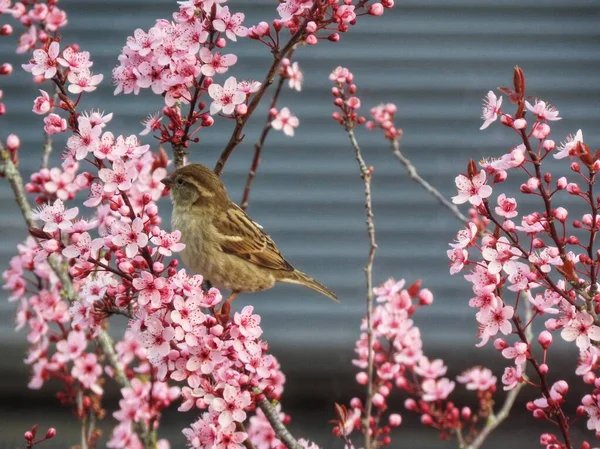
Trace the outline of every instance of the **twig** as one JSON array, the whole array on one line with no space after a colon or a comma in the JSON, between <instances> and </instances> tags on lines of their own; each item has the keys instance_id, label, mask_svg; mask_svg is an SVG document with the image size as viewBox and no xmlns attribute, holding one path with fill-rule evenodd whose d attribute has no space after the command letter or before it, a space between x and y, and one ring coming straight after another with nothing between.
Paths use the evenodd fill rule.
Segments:
<instances>
[{"instance_id":1,"label":"twig","mask_svg":"<svg viewBox=\"0 0 600 449\"><path fill-rule=\"evenodd\" d=\"M249 436L241 443L244 445L246 449L256 449ZM238 432L242 432L248 434L245 427L243 423L239 422L236 422L236 429Z\"/></svg>"},{"instance_id":2,"label":"twig","mask_svg":"<svg viewBox=\"0 0 600 449\"><path fill-rule=\"evenodd\" d=\"M522 382L509 392L500 410L497 414L493 414L489 416L485 425L470 445L466 446L466 449L479 449L490 434L508 417L513 406L518 396L523 388L526 384ZM532 326L528 326L525 331L526 340L530 343L533 339ZM525 304L525 317L528 323L531 318L532 310L528 304ZM464 447L462 444L460 447Z\"/></svg>"},{"instance_id":3,"label":"twig","mask_svg":"<svg viewBox=\"0 0 600 449\"><path fill-rule=\"evenodd\" d=\"M27 200L22 178L19 171L12 161L8 152L0 142L0 174L6 178L12 189L16 201L27 225L30 228L35 226L32 216L32 208ZM111 338L105 330L100 330L96 340L114 370L114 376L116 381L122 388L131 387L129 380L125 374L123 366L120 363L114 349L114 345ZM74 289L66 267L57 263L55 259L48 258L47 261L57 276L61 283L64 294L69 302L73 302L75 297ZM152 435L148 428L142 423L139 433L140 439L144 442L144 447L148 449L153 447L145 443L152 441Z\"/></svg>"},{"instance_id":4,"label":"twig","mask_svg":"<svg viewBox=\"0 0 600 449\"><path fill-rule=\"evenodd\" d=\"M279 418L277 410L272 406L268 399L265 398L257 402L257 406L261 409L274 431L278 439L282 441L289 449L303 449L303 447L291 434Z\"/></svg>"},{"instance_id":5,"label":"twig","mask_svg":"<svg viewBox=\"0 0 600 449\"><path fill-rule=\"evenodd\" d=\"M392 142L393 153L404 166L406 169L411 179L415 181L425 189L429 193L435 197L442 205L451 211L458 220L465 223L469 221L467 217L461 213L457 206L444 197L437 189L419 175L416 169L409 159L400 151L400 139L396 138Z\"/></svg>"},{"instance_id":6,"label":"twig","mask_svg":"<svg viewBox=\"0 0 600 449\"><path fill-rule=\"evenodd\" d=\"M81 419L81 449L88 449L86 430L86 421L85 417ZM78 410L80 412L84 411L83 410L83 393L80 389L77 394L77 400L76 398Z\"/></svg>"},{"instance_id":7,"label":"twig","mask_svg":"<svg viewBox=\"0 0 600 449\"><path fill-rule=\"evenodd\" d=\"M268 134L272 128L271 124L272 120L270 116L270 110L276 106L279 96L286 79L280 75L278 84L274 94L267 114L267 118L259 139L255 144L255 150L253 160L248 174L244 191L241 203L241 208L245 211L247 210L251 186L257 171L260 161L261 152Z\"/></svg>"},{"instance_id":8,"label":"twig","mask_svg":"<svg viewBox=\"0 0 600 449\"><path fill-rule=\"evenodd\" d=\"M319 2L315 2L308 17L305 19L296 32L282 49L273 53L273 62L266 75L259 89L254 96L248 107L246 114L237 118L236 125L231 136L216 165L214 171L219 176L220 176L227 161L235 148L243 139L242 131L250 117L259 104L268 87L273 83L275 74L279 67L282 59L287 56L290 51L293 51L294 47L301 39L308 24L317 8Z\"/></svg>"},{"instance_id":9,"label":"twig","mask_svg":"<svg viewBox=\"0 0 600 449\"><path fill-rule=\"evenodd\" d=\"M354 133L353 124L347 123L346 129L352 145L354 149L360 172L365 188L365 202L367 231L370 245L367 263L365 267L367 294L367 312L366 316L367 320L368 354L368 383L364 422L365 442L365 449L371 449L370 420L372 410L373 388L374 355L373 346L373 333L372 324L373 302L374 298L372 278L372 271L376 248L374 217L372 208L371 189L371 180L372 174L365 162L362 156L361 150Z\"/></svg>"}]
</instances>

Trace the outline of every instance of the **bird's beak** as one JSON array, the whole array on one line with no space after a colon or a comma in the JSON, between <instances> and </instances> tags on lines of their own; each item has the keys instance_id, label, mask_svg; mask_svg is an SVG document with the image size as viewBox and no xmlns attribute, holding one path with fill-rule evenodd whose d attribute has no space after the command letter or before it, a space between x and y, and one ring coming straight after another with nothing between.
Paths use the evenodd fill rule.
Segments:
<instances>
[{"instance_id":1,"label":"bird's beak","mask_svg":"<svg viewBox=\"0 0 600 449\"><path fill-rule=\"evenodd\" d=\"M174 181L175 180L171 177L173 176L168 176L164 178L161 181L165 186L170 187L173 185Z\"/></svg>"}]
</instances>

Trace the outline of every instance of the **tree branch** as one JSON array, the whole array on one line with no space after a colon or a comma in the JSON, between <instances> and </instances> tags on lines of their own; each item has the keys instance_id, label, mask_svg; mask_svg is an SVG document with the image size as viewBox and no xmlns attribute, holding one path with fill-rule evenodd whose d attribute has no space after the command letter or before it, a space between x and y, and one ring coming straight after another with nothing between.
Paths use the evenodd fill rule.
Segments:
<instances>
[{"instance_id":1,"label":"tree branch","mask_svg":"<svg viewBox=\"0 0 600 449\"><path fill-rule=\"evenodd\" d=\"M304 449L302 445L294 438L279 418L277 411L265 397L264 399L257 401L257 406L261 409L274 431L278 439L279 439L290 449Z\"/></svg>"},{"instance_id":2,"label":"tree branch","mask_svg":"<svg viewBox=\"0 0 600 449\"><path fill-rule=\"evenodd\" d=\"M400 151L400 139L398 138L392 140L392 145L393 153L406 169L411 179L415 181L429 193L435 197L443 206L450 210L457 219L466 224L469 220L466 216L462 214L458 207L447 199L433 186L419 175L416 169L409 159Z\"/></svg>"},{"instance_id":3,"label":"tree branch","mask_svg":"<svg viewBox=\"0 0 600 449\"><path fill-rule=\"evenodd\" d=\"M372 319L374 295L373 291L372 272L376 248L374 217L372 208L371 189L371 179L372 175L363 158L360 147L355 137L354 131L352 123L346 123L346 129L351 143L354 148L365 190L365 203L367 231L370 245L367 263L365 267L367 294L367 314L368 360L368 383L364 422L365 444L365 449L371 449L370 420L372 409L374 360Z\"/></svg>"}]
</instances>

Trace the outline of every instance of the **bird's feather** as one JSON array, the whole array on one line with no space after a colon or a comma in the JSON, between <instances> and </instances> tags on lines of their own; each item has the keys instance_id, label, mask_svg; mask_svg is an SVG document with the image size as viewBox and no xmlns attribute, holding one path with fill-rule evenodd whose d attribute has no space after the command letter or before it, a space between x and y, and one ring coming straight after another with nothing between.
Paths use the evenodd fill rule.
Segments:
<instances>
[{"instance_id":1,"label":"bird's feather","mask_svg":"<svg viewBox=\"0 0 600 449\"><path fill-rule=\"evenodd\" d=\"M257 265L274 270L293 271L294 269L282 256L272 239L255 223L250 218L243 210L233 203L229 207L222 211L222 213L216 215L214 224L220 235L219 242L223 252L234 255Z\"/></svg>"}]
</instances>

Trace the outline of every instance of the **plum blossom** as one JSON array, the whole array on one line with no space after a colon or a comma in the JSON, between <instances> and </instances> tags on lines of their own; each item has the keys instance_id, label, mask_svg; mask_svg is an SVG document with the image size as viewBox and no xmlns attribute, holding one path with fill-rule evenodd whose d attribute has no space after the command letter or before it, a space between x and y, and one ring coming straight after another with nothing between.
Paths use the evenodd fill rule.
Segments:
<instances>
[{"instance_id":1,"label":"plum blossom","mask_svg":"<svg viewBox=\"0 0 600 449\"><path fill-rule=\"evenodd\" d=\"M74 365L71 371L72 376L78 380L86 388L88 388L97 394L102 394L102 389L97 382L102 374L102 367L99 363L95 354L87 354L79 357L74 360Z\"/></svg>"},{"instance_id":2,"label":"plum blossom","mask_svg":"<svg viewBox=\"0 0 600 449\"><path fill-rule=\"evenodd\" d=\"M63 50L62 57L57 58L57 60L62 66L70 69L70 73L76 73L82 71L88 70L93 64L93 62L89 60L90 53L86 51L77 51L72 47L69 46Z\"/></svg>"},{"instance_id":3,"label":"plum blossom","mask_svg":"<svg viewBox=\"0 0 600 449\"><path fill-rule=\"evenodd\" d=\"M502 354L505 358L510 359L515 359L515 365L523 365L526 363L529 347L527 343L521 342L516 342L513 347L509 347L502 350Z\"/></svg>"},{"instance_id":4,"label":"plum blossom","mask_svg":"<svg viewBox=\"0 0 600 449\"><path fill-rule=\"evenodd\" d=\"M294 131L299 125L299 119L294 115L290 111L287 107L285 107L275 114L273 119L271 123L272 128L276 130L283 130L284 134L290 137L294 135Z\"/></svg>"},{"instance_id":5,"label":"plum blossom","mask_svg":"<svg viewBox=\"0 0 600 449\"><path fill-rule=\"evenodd\" d=\"M246 95L237 89L238 84L235 77L229 77L225 82L223 86L221 86L215 83L211 84L208 89L208 93L213 100L210 107L210 114L214 115L220 112L227 115L232 114L234 111L236 106L243 103L246 99Z\"/></svg>"},{"instance_id":6,"label":"plum blossom","mask_svg":"<svg viewBox=\"0 0 600 449\"><path fill-rule=\"evenodd\" d=\"M202 47L200 50L200 57L203 64L201 70L203 75L213 77L216 73L221 74L226 72L230 66L234 65L237 61L237 56L234 54L229 54L223 55L219 52L212 53L208 48Z\"/></svg>"},{"instance_id":7,"label":"plum blossom","mask_svg":"<svg viewBox=\"0 0 600 449\"><path fill-rule=\"evenodd\" d=\"M523 382L523 371L521 365L515 365L517 366L506 367L504 373L502 377L502 381L504 385L503 389L506 391L512 390L512 389L516 388L519 383Z\"/></svg>"},{"instance_id":8,"label":"plum blossom","mask_svg":"<svg viewBox=\"0 0 600 449\"><path fill-rule=\"evenodd\" d=\"M498 114L500 111L503 99L502 97L496 97L495 93L490 90L484 100L483 110L482 114L482 118L484 122L480 128L480 130L486 129L490 124L497 120Z\"/></svg>"},{"instance_id":9,"label":"plum blossom","mask_svg":"<svg viewBox=\"0 0 600 449\"><path fill-rule=\"evenodd\" d=\"M185 248L185 244L178 242L181 238L181 232L177 230L173 231L172 233L168 233L164 230L160 230L158 235L151 238L151 242L157 246L160 254L167 256L171 256L173 252L180 252Z\"/></svg>"},{"instance_id":10,"label":"plum blossom","mask_svg":"<svg viewBox=\"0 0 600 449\"><path fill-rule=\"evenodd\" d=\"M568 156L573 157L575 154L576 149L579 143L583 143L583 138L582 131L580 128L575 135L571 135L567 136L566 141L559 146L558 152L554 154L554 158L558 159L562 159Z\"/></svg>"},{"instance_id":11,"label":"plum blossom","mask_svg":"<svg viewBox=\"0 0 600 449\"><path fill-rule=\"evenodd\" d=\"M450 274L455 274L459 272L463 269L466 262L468 262L468 252L462 248L459 247L447 250L447 255L450 260Z\"/></svg>"},{"instance_id":12,"label":"plum blossom","mask_svg":"<svg viewBox=\"0 0 600 449\"><path fill-rule=\"evenodd\" d=\"M486 180L485 170L482 170L470 179L466 175L461 174L456 177L455 182L458 189L458 195L451 198L454 204L462 204L468 201L475 206L479 206L482 202L482 200L489 197L492 192L491 186L485 184Z\"/></svg>"},{"instance_id":13,"label":"plum blossom","mask_svg":"<svg viewBox=\"0 0 600 449\"><path fill-rule=\"evenodd\" d=\"M291 63L293 64L289 64L285 68L285 75L288 79L288 86L292 89L294 89L299 92L301 91L304 78L302 71L300 70L298 62Z\"/></svg>"},{"instance_id":14,"label":"plum blossom","mask_svg":"<svg viewBox=\"0 0 600 449\"><path fill-rule=\"evenodd\" d=\"M94 75L87 69L83 69L78 71L71 71L68 76L69 83L72 83L68 87L69 92L76 94L79 94L83 92L92 92L96 90L96 86L101 82L103 78L103 74Z\"/></svg>"},{"instance_id":15,"label":"plum blossom","mask_svg":"<svg viewBox=\"0 0 600 449\"><path fill-rule=\"evenodd\" d=\"M504 269L505 272L514 262L513 262L521 253L521 251L513 246L506 237L500 237L496 242L495 249L489 246L484 248L482 252L483 257L488 263L488 269L491 274L495 274L499 273Z\"/></svg>"},{"instance_id":16,"label":"plum blossom","mask_svg":"<svg viewBox=\"0 0 600 449\"><path fill-rule=\"evenodd\" d=\"M425 357L422 357L419 361L418 365L414 367L415 373L422 377L434 379L445 375L447 371L447 366L445 366L443 360L437 359L431 361Z\"/></svg>"},{"instance_id":17,"label":"plum blossom","mask_svg":"<svg viewBox=\"0 0 600 449\"><path fill-rule=\"evenodd\" d=\"M52 101L46 91L40 89L41 96L36 97L32 111L39 115L43 115L49 112L52 107Z\"/></svg>"},{"instance_id":18,"label":"plum blossom","mask_svg":"<svg viewBox=\"0 0 600 449\"><path fill-rule=\"evenodd\" d=\"M561 120L561 117L558 117L559 111L552 106L546 104L546 102L537 99L534 105L525 100L526 107L530 111L536 116L538 120L542 120L551 121Z\"/></svg>"},{"instance_id":19,"label":"plum blossom","mask_svg":"<svg viewBox=\"0 0 600 449\"><path fill-rule=\"evenodd\" d=\"M67 123L66 119L62 118L55 113L51 113L46 117L44 119L44 131L50 134L55 134L66 131L67 127Z\"/></svg>"},{"instance_id":20,"label":"plum blossom","mask_svg":"<svg viewBox=\"0 0 600 449\"><path fill-rule=\"evenodd\" d=\"M491 337L495 336L498 332L502 332L505 336L512 332L512 325L510 321L514 314L514 309L512 306L504 305L499 301L498 304L488 309L481 309L476 316L477 320L480 324L479 335L482 341L476 345L479 347L485 345L489 339Z\"/></svg>"},{"instance_id":21,"label":"plum blossom","mask_svg":"<svg viewBox=\"0 0 600 449\"><path fill-rule=\"evenodd\" d=\"M217 9L216 19L212 23L214 29L220 32L225 32L228 38L233 41L237 41L237 36L244 37L248 35L248 29L242 25L245 15L242 13L237 13L231 14L228 6L225 6Z\"/></svg>"},{"instance_id":22,"label":"plum blossom","mask_svg":"<svg viewBox=\"0 0 600 449\"><path fill-rule=\"evenodd\" d=\"M561 332L562 338L567 341L575 341L580 350L585 350L589 348L591 344L591 340L596 341L600 341L600 328L593 323L594 321L592 316L588 312L580 311L575 314L575 318L565 325Z\"/></svg>"},{"instance_id":23,"label":"plum blossom","mask_svg":"<svg viewBox=\"0 0 600 449\"><path fill-rule=\"evenodd\" d=\"M222 398L219 397L214 399L209 407L219 413L218 422L224 428L235 422L243 422L246 418L245 408L251 404L251 399L249 391L239 392L233 385L227 385L224 389Z\"/></svg>"},{"instance_id":24,"label":"plum blossom","mask_svg":"<svg viewBox=\"0 0 600 449\"><path fill-rule=\"evenodd\" d=\"M99 144L99 138L102 131L101 127L97 125L92 125L88 117L80 116L78 119L78 133L70 137L67 142L67 148L75 153L75 160L81 160L87 157L89 152L94 152Z\"/></svg>"},{"instance_id":25,"label":"plum blossom","mask_svg":"<svg viewBox=\"0 0 600 449\"><path fill-rule=\"evenodd\" d=\"M549 273L551 270L551 265L562 266L563 262L558 248L554 247L546 247L538 254L532 252L529 257L529 262L530 262L539 267L540 270L544 273Z\"/></svg>"},{"instance_id":26,"label":"plum blossom","mask_svg":"<svg viewBox=\"0 0 600 449\"><path fill-rule=\"evenodd\" d=\"M498 196L497 200L499 205L495 208L495 212L506 219L510 219L515 217L518 215L517 208L517 204L515 198L507 198L505 194L503 193Z\"/></svg>"},{"instance_id":27,"label":"plum blossom","mask_svg":"<svg viewBox=\"0 0 600 449\"><path fill-rule=\"evenodd\" d=\"M422 391L423 389L422 398L423 400L429 402L446 399L449 395L455 388L455 383L446 378L442 378L437 380L428 378L423 381L421 385Z\"/></svg>"},{"instance_id":28,"label":"plum blossom","mask_svg":"<svg viewBox=\"0 0 600 449\"><path fill-rule=\"evenodd\" d=\"M170 343L173 339L175 335L174 329L170 326L164 327L160 319L155 317L145 320L146 330L141 334L141 338L148 355L151 360L157 360L166 356L170 350Z\"/></svg>"},{"instance_id":29,"label":"plum blossom","mask_svg":"<svg viewBox=\"0 0 600 449\"><path fill-rule=\"evenodd\" d=\"M50 43L50 44L47 50L41 49L34 50L32 58L29 64L23 64L22 66L24 70L31 73L35 76L43 75L45 79L51 79L57 72L57 59L60 50L58 42L54 41Z\"/></svg>"},{"instance_id":30,"label":"plum blossom","mask_svg":"<svg viewBox=\"0 0 600 449\"><path fill-rule=\"evenodd\" d=\"M79 211L77 207L65 210L64 203L58 198L52 205L48 204L44 205L35 215L36 218L42 220L45 224L43 228L43 232L53 232L59 229L62 230L67 230L73 225L72 221L77 215Z\"/></svg>"},{"instance_id":31,"label":"plum blossom","mask_svg":"<svg viewBox=\"0 0 600 449\"><path fill-rule=\"evenodd\" d=\"M131 224L120 221L116 221L111 227L111 233L113 234L112 241L113 244L119 247L125 247L127 257L132 258L136 255L140 248L142 248L146 246L148 242L148 237L144 230L144 225L142 219L138 217L136 217Z\"/></svg>"},{"instance_id":32,"label":"plum blossom","mask_svg":"<svg viewBox=\"0 0 600 449\"><path fill-rule=\"evenodd\" d=\"M105 192L114 192L117 190L126 191L130 189L134 180L137 176L137 172L134 166L130 162L126 163L121 159L116 159L113 163L112 169L104 168L99 171L99 177L105 183L103 188Z\"/></svg>"},{"instance_id":33,"label":"plum blossom","mask_svg":"<svg viewBox=\"0 0 600 449\"><path fill-rule=\"evenodd\" d=\"M478 229L476 224L472 222L469 222L466 227L458 231L455 241L457 243L451 243L450 246L454 248L465 248L471 246L474 242L476 238L478 233Z\"/></svg>"},{"instance_id":34,"label":"plum blossom","mask_svg":"<svg viewBox=\"0 0 600 449\"><path fill-rule=\"evenodd\" d=\"M457 381L460 383L466 384L466 389L470 390L487 391L495 387L497 379L492 373L490 369L481 367L474 367L469 369L457 376Z\"/></svg>"}]
</instances>

